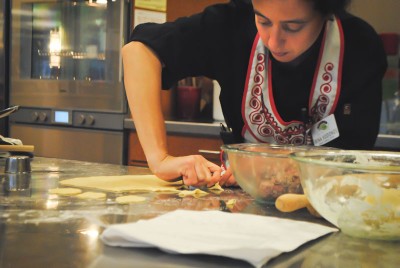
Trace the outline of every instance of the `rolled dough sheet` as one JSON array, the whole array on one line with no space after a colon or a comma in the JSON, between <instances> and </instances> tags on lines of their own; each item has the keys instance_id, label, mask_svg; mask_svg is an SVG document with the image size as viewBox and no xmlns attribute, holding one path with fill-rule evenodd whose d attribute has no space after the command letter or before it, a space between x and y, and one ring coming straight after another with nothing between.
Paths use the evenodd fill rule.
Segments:
<instances>
[{"instance_id":1,"label":"rolled dough sheet","mask_svg":"<svg viewBox=\"0 0 400 268\"><path fill-rule=\"evenodd\" d=\"M120 204L136 203L143 202L147 199L146 198L141 196L129 195L125 196L121 196L116 198L116 202Z\"/></svg>"},{"instance_id":2,"label":"rolled dough sheet","mask_svg":"<svg viewBox=\"0 0 400 268\"><path fill-rule=\"evenodd\" d=\"M55 194L63 196L70 196L79 194L83 191L81 189L75 188L53 188L55 189L50 189L47 191L51 194Z\"/></svg>"},{"instance_id":3,"label":"rolled dough sheet","mask_svg":"<svg viewBox=\"0 0 400 268\"><path fill-rule=\"evenodd\" d=\"M60 185L67 186L83 188L88 188L101 190L109 192L117 192L115 193L124 192L179 192L178 188L182 187L182 181L172 182L167 182L158 178L154 175L123 175L119 176L101 176L83 177L79 177L71 179L63 180L59 182Z\"/></svg>"},{"instance_id":4,"label":"rolled dough sheet","mask_svg":"<svg viewBox=\"0 0 400 268\"><path fill-rule=\"evenodd\" d=\"M83 199L104 199L106 198L106 194L105 193L95 192L84 192L84 193L76 195L75 197Z\"/></svg>"}]
</instances>

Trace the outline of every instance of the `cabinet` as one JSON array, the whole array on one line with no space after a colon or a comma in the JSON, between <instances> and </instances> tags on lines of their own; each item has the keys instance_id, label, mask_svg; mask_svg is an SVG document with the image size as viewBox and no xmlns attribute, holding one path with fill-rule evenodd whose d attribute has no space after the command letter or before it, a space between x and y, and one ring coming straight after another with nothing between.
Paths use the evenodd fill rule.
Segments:
<instances>
[{"instance_id":1,"label":"cabinet","mask_svg":"<svg viewBox=\"0 0 400 268\"><path fill-rule=\"evenodd\" d=\"M223 143L219 137L212 137L196 136L184 134L179 134L169 133L167 136L168 151L170 155L177 156L181 156L199 154L203 156L210 161L220 166L220 157L219 152L221 147ZM147 167L147 162L136 132L136 131L131 130L129 136L128 165L141 166Z\"/></svg>"},{"instance_id":2,"label":"cabinet","mask_svg":"<svg viewBox=\"0 0 400 268\"><path fill-rule=\"evenodd\" d=\"M226 3L230 1L228 0L200 0L202 1L196 0L167 0L167 21L172 21L180 17L185 16L186 16L200 12L206 7L213 4L222 3Z\"/></svg>"}]
</instances>

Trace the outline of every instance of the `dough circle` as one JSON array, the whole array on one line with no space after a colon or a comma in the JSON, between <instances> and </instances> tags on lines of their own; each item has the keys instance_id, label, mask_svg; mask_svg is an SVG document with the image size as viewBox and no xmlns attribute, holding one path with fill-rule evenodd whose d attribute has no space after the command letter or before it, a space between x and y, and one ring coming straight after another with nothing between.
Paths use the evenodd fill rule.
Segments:
<instances>
[{"instance_id":1,"label":"dough circle","mask_svg":"<svg viewBox=\"0 0 400 268\"><path fill-rule=\"evenodd\" d=\"M133 195L128 195L126 196L121 196L116 198L116 202L120 204L127 204L132 203L143 202L147 199L145 197Z\"/></svg>"},{"instance_id":2,"label":"dough circle","mask_svg":"<svg viewBox=\"0 0 400 268\"><path fill-rule=\"evenodd\" d=\"M114 192L118 193L125 192L179 192L178 188L182 187L182 181L174 182L173 183L164 181L160 179L154 175L123 175L121 176L101 176L85 177L81 177L70 179L60 181L60 185L72 187L86 188L90 188L110 192Z\"/></svg>"},{"instance_id":3,"label":"dough circle","mask_svg":"<svg viewBox=\"0 0 400 268\"><path fill-rule=\"evenodd\" d=\"M55 189L50 189L47 191L51 194L55 194L63 196L70 196L79 194L83 191L81 189L75 188L53 188Z\"/></svg>"},{"instance_id":4,"label":"dough circle","mask_svg":"<svg viewBox=\"0 0 400 268\"><path fill-rule=\"evenodd\" d=\"M106 194L105 193L97 192L84 192L84 193L76 195L75 197L83 199L104 199L106 198Z\"/></svg>"}]
</instances>

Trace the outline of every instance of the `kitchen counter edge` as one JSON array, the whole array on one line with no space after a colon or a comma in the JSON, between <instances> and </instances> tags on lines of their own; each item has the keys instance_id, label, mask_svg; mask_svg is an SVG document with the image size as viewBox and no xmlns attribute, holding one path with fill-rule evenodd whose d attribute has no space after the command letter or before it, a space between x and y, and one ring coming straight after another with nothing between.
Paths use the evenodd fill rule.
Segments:
<instances>
[{"instance_id":1,"label":"kitchen counter edge","mask_svg":"<svg viewBox=\"0 0 400 268\"><path fill-rule=\"evenodd\" d=\"M211 123L195 122L173 121L165 121L166 125L166 129L168 133L173 133L193 135L200 136L212 136L219 137L220 133L220 124L225 122L223 121L215 121ZM395 135L379 134L375 146L376 148L381 149L395 150L400 151L400 135ZM135 130L134 123L132 119L124 119L124 129Z\"/></svg>"}]
</instances>

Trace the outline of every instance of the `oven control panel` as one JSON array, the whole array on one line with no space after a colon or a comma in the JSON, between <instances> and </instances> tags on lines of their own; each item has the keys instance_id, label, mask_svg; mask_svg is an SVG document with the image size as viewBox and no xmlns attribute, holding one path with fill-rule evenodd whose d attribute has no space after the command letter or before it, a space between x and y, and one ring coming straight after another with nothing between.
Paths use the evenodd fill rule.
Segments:
<instances>
[{"instance_id":1,"label":"oven control panel","mask_svg":"<svg viewBox=\"0 0 400 268\"><path fill-rule=\"evenodd\" d=\"M59 124L73 125L72 124L72 111L66 110L54 110L52 111L51 112L51 117L52 123Z\"/></svg>"},{"instance_id":2,"label":"oven control panel","mask_svg":"<svg viewBox=\"0 0 400 268\"><path fill-rule=\"evenodd\" d=\"M71 127L116 130L122 130L125 114L96 111L85 111L62 109L31 108L21 107L17 112L10 116L10 122L33 124L42 125Z\"/></svg>"}]
</instances>

